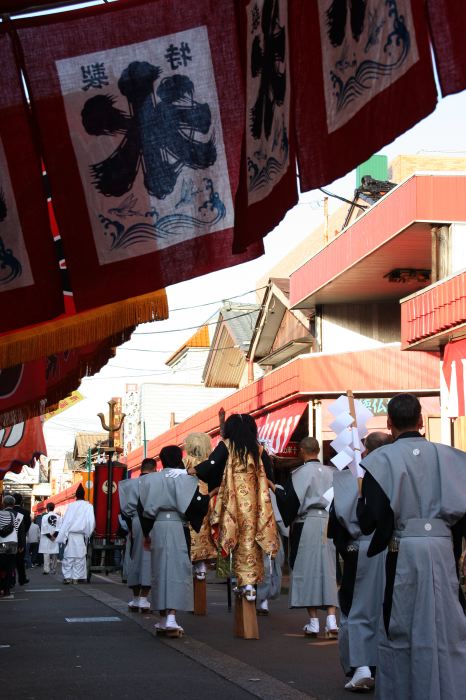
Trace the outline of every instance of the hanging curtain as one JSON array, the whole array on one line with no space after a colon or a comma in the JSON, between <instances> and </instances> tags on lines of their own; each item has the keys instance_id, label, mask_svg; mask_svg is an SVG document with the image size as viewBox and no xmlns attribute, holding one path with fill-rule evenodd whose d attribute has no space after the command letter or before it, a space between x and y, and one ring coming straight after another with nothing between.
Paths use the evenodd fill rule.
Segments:
<instances>
[{"instance_id":1,"label":"hanging curtain","mask_svg":"<svg viewBox=\"0 0 466 700\"><path fill-rule=\"evenodd\" d=\"M294 0L290 4L292 66L298 163L301 189L305 191L327 184L342 176L432 112L438 102L433 73L424 0L313 0Z\"/></svg>"},{"instance_id":2,"label":"hanging curtain","mask_svg":"<svg viewBox=\"0 0 466 700\"><path fill-rule=\"evenodd\" d=\"M49 319L63 312L63 298L58 265L48 222L46 202L42 187L40 159L33 143L27 106L24 100L10 36L0 29L0 258L0 333Z\"/></svg>"},{"instance_id":3,"label":"hanging curtain","mask_svg":"<svg viewBox=\"0 0 466 700\"><path fill-rule=\"evenodd\" d=\"M240 49L241 50L246 100L244 115L244 134L242 147L240 183L235 202L235 225L234 250L244 250L253 241L260 240L276 227L298 200L294 133L291 120L291 105L290 36L288 10L289 0L237 0Z\"/></svg>"},{"instance_id":4,"label":"hanging curtain","mask_svg":"<svg viewBox=\"0 0 466 700\"><path fill-rule=\"evenodd\" d=\"M51 15L14 22L21 45L34 112L39 126L54 208L63 244L77 311L135 296L256 257L264 251L260 241L241 255L233 255L234 197L238 185L244 106L234 8L231 0L201 0L181 6L169 0L147 2L120 2L60 15Z\"/></svg>"}]
</instances>

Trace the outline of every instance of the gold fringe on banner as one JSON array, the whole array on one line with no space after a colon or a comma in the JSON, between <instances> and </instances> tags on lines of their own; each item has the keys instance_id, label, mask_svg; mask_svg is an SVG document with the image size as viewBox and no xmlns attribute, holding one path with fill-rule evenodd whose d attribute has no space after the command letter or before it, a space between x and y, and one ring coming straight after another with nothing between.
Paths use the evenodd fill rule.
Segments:
<instances>
[{"instance_id":1,"label":"gold fringe on banner","mask_svg":"<svg viewBox=\"0 0 466 700\"><path fill-rule=\"evenodd\" d=\"M166 293L164 289L154 292L43 323L0 336L0 369L41 358L102 340L141 323L167 319L169 313Z\"/></svg>"},{"instance_id":2,"label":"gold fringe on banner","mask_svg":"<svg viewBox=\"0 0 466 700\"><path fill-rule=\"evenodd\" d=\"M78 388L83 377L90 376L97 373L115 354L116 347L130 338L136 326L132 326L104 340L96 348L94 354L83 356L76 367L51 387L46 389L46 396L39 396L34 399L12 407L0 413L0 428L5 428L15 424L52 411L58 406L59 402Z\"/></svg>"}]
</instances>

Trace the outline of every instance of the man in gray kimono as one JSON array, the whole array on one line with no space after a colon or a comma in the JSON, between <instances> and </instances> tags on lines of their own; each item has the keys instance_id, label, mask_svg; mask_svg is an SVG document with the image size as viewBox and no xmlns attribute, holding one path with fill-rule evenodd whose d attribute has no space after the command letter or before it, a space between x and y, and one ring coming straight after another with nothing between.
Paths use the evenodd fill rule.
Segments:
<instances>
[{"instance_id":1,"label":"man in gray kimono","mask_svg":"<svg viewBox=\"0 0 466 700\"><path fill-rule=\"evenodd\" d=\"M384 628L379 636L379 647L375 697L381 700L450 700L466 697L466 619L459 601L455 551L466 531L466 453L450 447L429 442L420 434L423 424L419 400L413 394L399 394L389 401L387 423L395 442L375 451L363 460L362 465L366 472L362 485L362 497L358 505L358 516L362 531L367 534L374 533L368 551L369 558L388 547L383 615Z\"/></svg>"},{"instance_id":2,"label":"man in gray kimono","mask_svg":"<svg viewBox=\"0 0 466 700\"><path fill-rule=\"evenodd\" d=\"M338 629L336 621L336 607L338 603L336 580L336 554L333 542L327 538L328 514L327 509L329 502L323 495L332 487L333 477L333 470L321 463L318 459L320 448L318 441L312 437L307 437L300 441L300 454L305 463L293 471L284 487L274 487L278 507L286 527L290 524L290 566L292 570L289 599L290 608L307 608L311 620L303 628L305 636L317 637L319 630L319 620L317 616L317 608L327 608L327 616L325 630L327 636L334 637L338 636Z\"/></svg>"},{"instance_id":3,"label":"man in gray kimono","mask_svg":"<svg viewBox=\"0 0 466 700\"><path fill-rule=\"evenodd\" d=\"M201 494L198 487L198 478L187 474L182 459L182 451L178 446L173 445L162 448L160 458L164 469L160 472L149 474L140 481L140 499L143 510L142 527L145 536L150 537L152 558L152 608L160 611L161 621L155 625L156 631L178 636L183 633L183 629L176 621L176 610L192 611L194 607L192 569L190 554L190 536L188 522L198 533L208 509L209 496Z\"/></svg>"},{"instance_id":4,"label":"man in gray kimono","mask_svg":"<svg viewBox=\"0 0 466 700\"><path fill-rule=\"evenodd\" d=\"M342 579L339 591L340 613L339 638L339 649L340 661L345 674L349 679L345 685L346 689L353 692L361 692L368 691L374 687L373 673L377 664L377 644L385 581L385 554L381 553L370 558L366 555L372 536L362 534L357 518L357 507L359 496L358 482L349 469L335 472L333 477L334 500L330 509L328 534L333 540L337 551L344 563ZM369 434L365 440L363 457L379 447L393 442L392 437L386 433L374 432Z\"/></svg>"},{"instance_id":5,"label":"man in gray kimono","mask_svg":"<svg viewBox=\"0 0 466 700\"><path fill-rule=\"evenodd\" d=\"M156 459L146 458L141 462L141 474L139 478L122 480L118 485L121 514L127 525L129 532L127 539L127 548L129 548L129 555L126 560L127 566L126 575L128 587L132 590L133 598L128 604L128 608L133 611L150 611L150 603L148 599L151 586L151 565L150 542L143 534L140 519L142 512L139 500L139 494L140 482L149 474L155 471L156 465Z\"/></svg>"}]
</instances>

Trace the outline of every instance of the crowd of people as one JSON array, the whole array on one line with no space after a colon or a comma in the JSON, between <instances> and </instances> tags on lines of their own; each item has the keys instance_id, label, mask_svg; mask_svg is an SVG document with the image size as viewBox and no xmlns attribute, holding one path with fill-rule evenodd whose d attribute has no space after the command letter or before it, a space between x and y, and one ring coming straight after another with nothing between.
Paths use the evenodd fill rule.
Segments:
<instances>
[{"instance_id":1,"label":"crowd of people","mask_svg":"<svg viewBox=\"0 0 466 700\"><path fill-rule=\"evenodd\" d=\"M229 559L236 582L235 594L257 605L257 614L269 614L269 601L278 595L284 558L283 537L288 540L289 606L308 611L302 634L315 639L321 634L318 610L326 611L324 635L338 640L341 665L346 678L343 686L352 693L374 691L380 700L456 699L463 696L466 685L466 620L458 573L458 564L466 531L466 454L454 448L429 442L422 434L421 404L413 394L398 394L388 403L388 433L371 433L366 439L361 464L365 477L357 480L349 469L340 471L319 461L320 446L314 437L305 437L300 444L301 466L294 468L284 486L274 483L271 459L257 438L257 429L251 415L233 414L222 427L222 438L211 452L209 436L194 433L186 439L184 459L181 448L171 445L160 450L161 472L153 459L143 460L140 478L120 483L121 512L129 538L124 562L132 595L129 606L133 610L154 608L161 616L155 627L162 632L183 632L175 617L178 610L193 611L193 579L204 580L208 560ZM341 578L336 574L342 563Z\"/></svg>"},{"instance_id":2,"label":"crowd of people","mask_svg":"<svg viewBox=\"0 0 466 700\"><path fill-rule=\"evenodd\" d=\"M0 599L14 599L13 590L16 584L22 586L30 582L26 574L26 568L43 567L43 575L56 574L59 555L61 549L63 584L76 583L87 580L86 562L87 545L95 527L93 506L84 500L85 491L80 484L76 491L76 501L70 504L63 518L54 512L56 508L52 502L47 504L46 513L37 516L33 522L29 512L22 507L22 494L4 495L0 512Z\"/></svg>"},{"instance_id":3,"label":"crowd of people","mask_svg":"<svg viewBox=\"0 0 466 700\"><path fill-rule=\"evenodd\" d=\"M194 610L194 582L205 580L209 562L223 563L235 580L235 594L267 616L270 601L279 595L287 541L289 573L289 607L307 611L303 635L315 639L321 634L319 610L325 613L324 635L338 641L345 688L354 693L374 690L379 700L451 700L463 697L466 686L466 608L458 577L458 566L466 533L466 452L428 441L422 434L422 415L419 400L412 394L398 394L388 403L387 433L368 434L361 463L365 477L357 480L348 468L340 471L319 461L320 445L313 436L300 440L301 465L292 470L283 486L275 483L272 459L259 441L253 417L236 413L221 421L221 439L213 449L208 435L195 432L186 438L184 449L172 444L160 450L161 471L154 458L143 459L140 477L119 482L121 532L128 534L123 566L130 592L129 610L159 612L156 632L176 637L183 634L176 612ZM70 504L63 519L54 514L52 503L41 521L39 542L37 530L30 533L29 554L33 564L42 553L44 573L54 573L60 544L65 546L62 568L65 583L84 580L86 543L95 526L92 506L84 501L84 489L78 487L76 503ZM28 515L14 497L5 495L0 513L0 595L9 597L16 568L19 585L27 581L24 566Z\"/></svg>"}]
</instances>

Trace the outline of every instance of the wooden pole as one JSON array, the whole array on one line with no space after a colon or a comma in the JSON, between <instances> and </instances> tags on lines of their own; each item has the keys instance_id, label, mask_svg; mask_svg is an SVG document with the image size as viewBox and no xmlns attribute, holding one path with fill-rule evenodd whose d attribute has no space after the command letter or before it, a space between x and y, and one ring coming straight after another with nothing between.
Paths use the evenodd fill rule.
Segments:
<instances>
[{"instance_id":1,"label":"wooden pole","mask_svg":"<svg viewBox=\"0 0 466 700\"><path fill-rule=\"evenodd\" d=\"M351 426L357 428L357 422L355 406L355 401L353 393L351 389L348 389L346 393L347 393L349 408L349 412L352 418L353 418L353 422ZM357 477L359 493L361 493L362 483L362 477ZM360 447L354 447L354 451L360 452Z\"/></svg>"}]
</instances>

